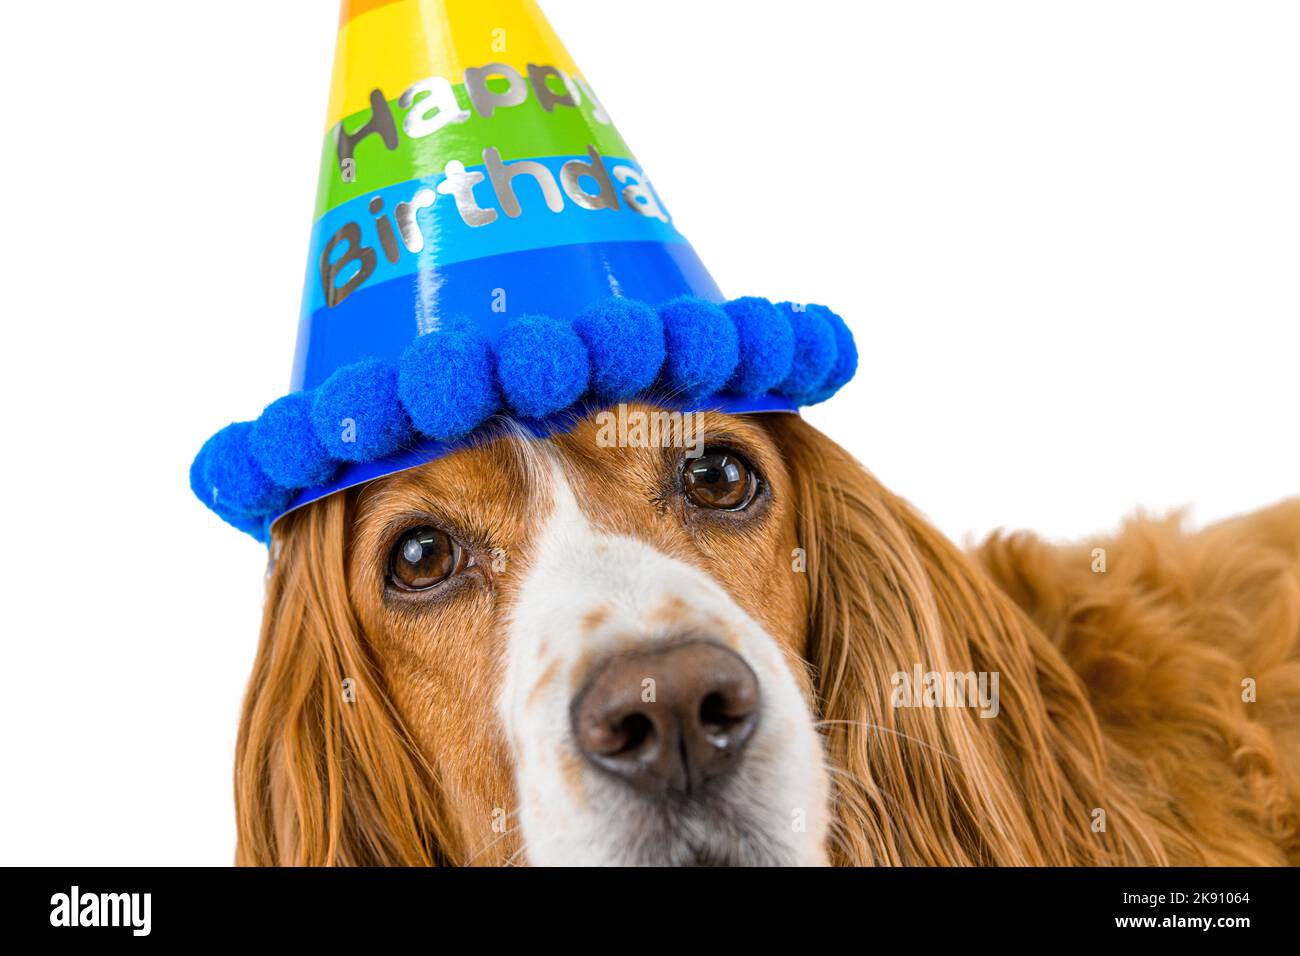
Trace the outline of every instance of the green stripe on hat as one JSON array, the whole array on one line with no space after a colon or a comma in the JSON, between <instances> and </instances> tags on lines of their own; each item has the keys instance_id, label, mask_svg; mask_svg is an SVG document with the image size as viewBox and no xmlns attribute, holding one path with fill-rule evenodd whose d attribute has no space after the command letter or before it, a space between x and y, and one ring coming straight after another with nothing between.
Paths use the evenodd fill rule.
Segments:
<instances>
[{"instance_id":1,"label":"green stripe on hat","mask_svg":"<svg viewBox=\"0 0 1300 956\"><path fill-rule=\"evenodd\" d=\"M632 158L631 151L612 123L596 120L597 108L586 98L577 106L556 105L547 111L534 95L515 106L496 109L488 119L473 110L464 83L450 86L459 110L455 113L434 108L427 96L402 107L400 97L386 101L396 148L388 149L382 131L370 131L358 138L374 115L371 110L356 113L342 121L343 135L351 134L351 167L341 164L338 126L324 140L314 218L369 192L401 182L442 173L448 161L458 161L467 167L483 163L483 147L494 146L506 160L586 154L589 144L603 155ZM504 80L488 80L489 88L505 89ZM345 182L344 168L353 179Z\"/></svg>"}]
</instances>

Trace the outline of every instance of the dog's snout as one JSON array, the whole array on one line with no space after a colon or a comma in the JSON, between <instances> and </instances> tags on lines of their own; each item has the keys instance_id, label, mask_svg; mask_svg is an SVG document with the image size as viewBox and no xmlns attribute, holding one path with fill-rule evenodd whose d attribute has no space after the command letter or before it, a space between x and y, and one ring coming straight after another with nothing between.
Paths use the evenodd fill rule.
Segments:
<instances>
[{"instance_id":1,"label":"dog's snout","mask_svg":"<svg viewBox=\"0 0 1300 956\"><path fill-rule=\"evenodd\" d=\"M644 791L690 794L734 770L758 721L760 692L755 674L739 655L719 645L701 641L692 641L615 656L603 665L574 699L570 713L577 744L587 760Z\"/></svg>"}]
</instances>

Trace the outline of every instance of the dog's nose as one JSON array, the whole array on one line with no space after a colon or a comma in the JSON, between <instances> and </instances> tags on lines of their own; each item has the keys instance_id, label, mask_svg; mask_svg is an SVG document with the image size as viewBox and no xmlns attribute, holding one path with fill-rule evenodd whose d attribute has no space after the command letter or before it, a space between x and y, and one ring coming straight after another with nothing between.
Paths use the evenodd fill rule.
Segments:
<instances>
[{"instance_id":1,"label":"dog's nose","mask_svg":"<svg viewBox=\"0 0 1300 956\"><path fill-rule=\"evenodd\" d=\"M578 746L588 760L646 792L658 793L668 791L689 794L735 769L758 720L760 693L756 675L739 655L718 645L698 640L665 647L618 655L602 665L572 703L571 718Z\"/></svg>"}]
</instances>

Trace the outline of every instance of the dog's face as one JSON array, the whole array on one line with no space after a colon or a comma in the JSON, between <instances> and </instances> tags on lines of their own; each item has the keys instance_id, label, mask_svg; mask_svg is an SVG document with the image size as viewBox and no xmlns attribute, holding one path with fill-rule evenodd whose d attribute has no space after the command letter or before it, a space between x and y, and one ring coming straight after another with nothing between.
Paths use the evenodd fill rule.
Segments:
<instances>
[{"instance_id":1,"label":"dog's face","mask_svg":"<svg viewBox=\"0 0 1300 956\"><path fill-rule=\"evenodd\" d=\"M818 864L826 861L828 785L805 662L808 594L788 466L761 420L710 413L698 418L703 435L662 428L658 440L609 441L609 433L590 417L570 432L537 443L510 436L369 484L351 507L347 568L348 596L398 712L434 776L468 862L500 862L507 857L536 864Z\"/></svg>"},{"instance_id":2,"label":"dog's face","mask_svg":"<svg viewBox=\"0 0 1300 956\"><path fill-rule=\"evenodd\" d=\"M600 413L543 442L511 434L311 504L277 522L262 634L243 710L236 760L237 861L260 864L820 864L1128 864L1162 859L1157 833L1102 771L1103 742L1078 674L994 580L825 436L794 415L704 416L687 431L636 427L631 414L656 412L637 405L616 429ZM961 706L899 706L891 692L896 679L917 669L1001 675L997 720ZM1124 824L1099 835L1090 825L1097 807Z\"/></svg>"}]
</instances>

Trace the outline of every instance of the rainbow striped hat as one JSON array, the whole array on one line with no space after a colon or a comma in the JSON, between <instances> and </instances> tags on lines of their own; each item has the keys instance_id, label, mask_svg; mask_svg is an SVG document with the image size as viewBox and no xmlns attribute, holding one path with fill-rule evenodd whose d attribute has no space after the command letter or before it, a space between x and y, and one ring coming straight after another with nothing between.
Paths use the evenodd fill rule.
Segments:
<instances>
[{"instance_id":1,"label":"rainbow striped hat","mask_svg":"<svg viewBox=\"0 0 1300 956\"><path fill-rule=\"evenodd\" d=\"M306 284L290 390L253 421L230 424L208 439L191 466L191 486L201 501L229 523L265 542L272 522L288 511L341 489L426 462L471 440L497 416L510 415L542 435L563 427L583 410L638 398L686 410L791 411L829 397L854 374L858 357L844 321L824 307L745 298L726 300L672 219L658 193L533 0L343 0Z\"/></svg>"}]
</instances>

